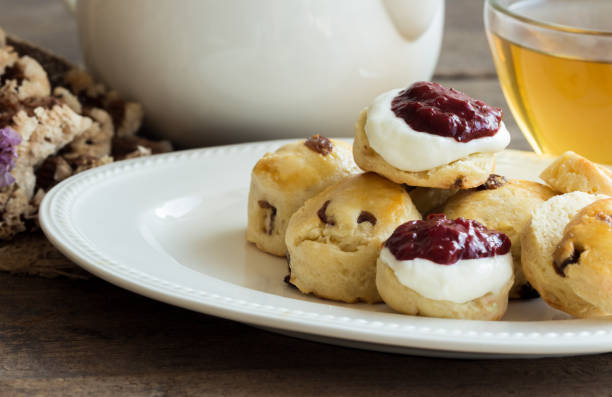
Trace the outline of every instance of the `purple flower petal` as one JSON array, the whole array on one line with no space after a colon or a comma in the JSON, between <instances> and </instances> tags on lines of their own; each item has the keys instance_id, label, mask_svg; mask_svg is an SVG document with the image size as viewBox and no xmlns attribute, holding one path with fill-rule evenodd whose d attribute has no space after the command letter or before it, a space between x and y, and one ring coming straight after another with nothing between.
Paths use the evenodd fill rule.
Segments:
<instances>
[{"instance_id":1,"label":"purple flower petal","mask_svg":"<svg viewBox=\"0 0 612 397\"><path fill-rule=\"evenodd\" d=\"M5 187L15 182L15 178L9 173L15 165L15 159L17 158L16 147L18 145L22 142L20 135L10 127L0 129L0 187Z\"/></svg>"}]
</instances>

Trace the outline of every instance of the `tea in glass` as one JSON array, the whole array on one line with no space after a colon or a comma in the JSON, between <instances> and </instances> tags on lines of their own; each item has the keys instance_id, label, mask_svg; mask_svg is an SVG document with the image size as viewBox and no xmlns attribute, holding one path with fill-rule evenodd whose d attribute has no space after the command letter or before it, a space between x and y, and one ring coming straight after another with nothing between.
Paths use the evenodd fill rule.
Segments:
<instances>
[{"instance_id":1,"label":"tea in glass","mask_svg":"<svg viewBox=\"0 0 612 397\"><path fill-rule=\"evenodd\" d=\"M612 1L526 0L518 1L488 0L485 10L488 37L501 86L509 106L517 122L533 148L538 152L558 155L568 150L572 150L595 161L612 164L612 151L607 144L612 138Z\"/></svg>"}]
</instances>

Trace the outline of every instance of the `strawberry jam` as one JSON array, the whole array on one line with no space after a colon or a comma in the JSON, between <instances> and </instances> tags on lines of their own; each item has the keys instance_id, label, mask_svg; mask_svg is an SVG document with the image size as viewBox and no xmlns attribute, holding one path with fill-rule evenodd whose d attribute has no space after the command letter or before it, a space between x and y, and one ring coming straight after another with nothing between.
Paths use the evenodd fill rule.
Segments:
<instances>
[{"instance_id":1,"label":"strawberry jam","mask_svg":"<svg viewBox=\"0 0 612 397\"><path fill-rule=\"evenodd\" d=\"M384 244L391 252L397 260L411 260L417 258L423 258L442 265L451 265L462 259L475 259L507 254L510 249L511 243L509 237L502 233L489 230L477 221L461 218L454 220L447 219L444 214L431 214L424 220L410 221L399 226Z\"/></svg>"},{"instance_id":2,"label":"strawberry jam","mask_svg":"<svg viewBox=\"0 0 612 397\"><path fill-rule=\"evenodd\" d=\"M459 91L431 82L417 82L408 88L400 92L391 102L391 109L396 116L404 120L413 130L453 138L459 142L467 142L478 138L495 135L499 129L502 118L502 110L496 107L492 107L479 100L474 99Z\"/></svg>"}]
</instances>

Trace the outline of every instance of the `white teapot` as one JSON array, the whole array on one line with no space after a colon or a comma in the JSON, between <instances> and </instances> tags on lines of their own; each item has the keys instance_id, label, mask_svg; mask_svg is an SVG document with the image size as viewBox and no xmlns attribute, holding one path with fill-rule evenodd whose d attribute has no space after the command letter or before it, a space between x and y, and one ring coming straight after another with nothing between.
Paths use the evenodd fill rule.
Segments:
<instances>
[{"instance_id":1,"label":"white teapot","mask_svg":"<svg viewBox=\"0 0 612 397\"><path fill-rule=\"evenodd\" d=\"M158 136L170 139L181 146L194 146L291 137L305 137L317 133L329 136L352 136L354 123L361 109L379 93L417 81L430 79L436 64L441 43L445 0L85 0L72 1L78 24L81 45L88 69L97 77L123 94L144 104L147 123Z\"/></svg>"}]
</instances>

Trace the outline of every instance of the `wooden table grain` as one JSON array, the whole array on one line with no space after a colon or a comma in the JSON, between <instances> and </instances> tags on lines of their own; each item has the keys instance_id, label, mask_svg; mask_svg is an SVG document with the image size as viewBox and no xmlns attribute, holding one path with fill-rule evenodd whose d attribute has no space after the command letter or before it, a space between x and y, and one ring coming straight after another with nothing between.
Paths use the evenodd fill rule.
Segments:
<instances>
[{"instance_id":1,"label":"wooden table grain","mask_svg":"<svg viewBox=\"0 0 612 397\"><path fill-rule=\"evenodd\" d=\"M90 280L48 279L0 274L0 395L134 395L157 396L210 395L383 395L461 396L482 395L591 396L612 394L612 354L531 360L449 360L396 355L333 346L282 336L245 325L177 308L136 295L95 278ZM447 0L447 15L443 49L435 78L444 84L452 85L486 101L504 107L508 126L513 134L513 148L528 149L505 105L494 71L483 32L481 0ZM0 0L0 26L75 61L80 61L75 22L59 0Z\"/></svg>"}]
</instances>

